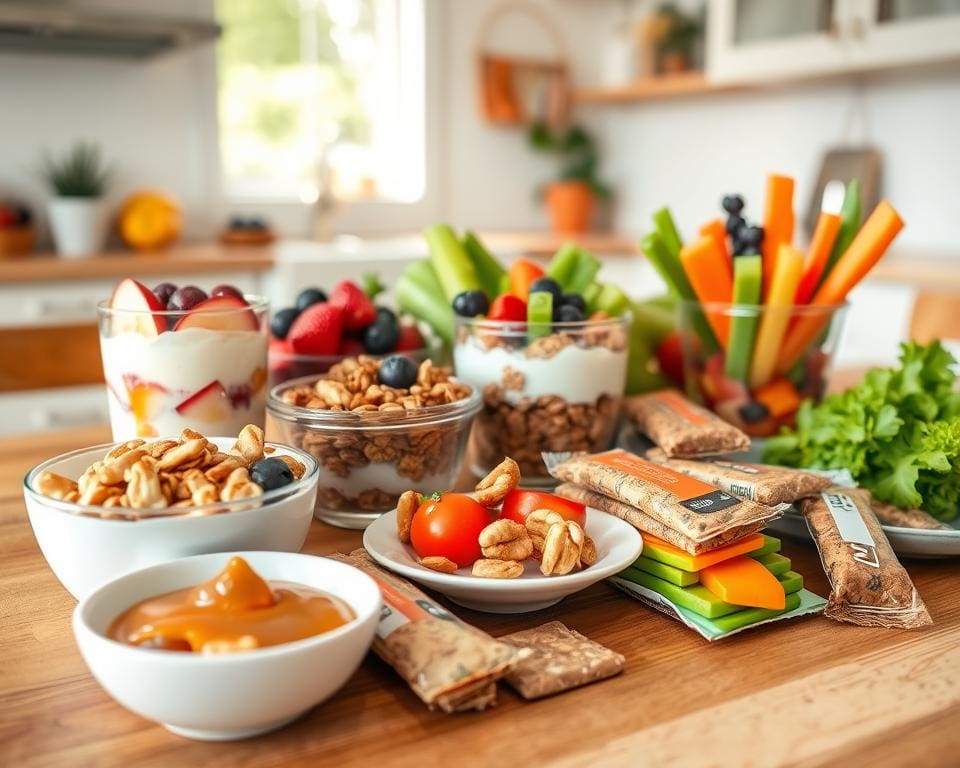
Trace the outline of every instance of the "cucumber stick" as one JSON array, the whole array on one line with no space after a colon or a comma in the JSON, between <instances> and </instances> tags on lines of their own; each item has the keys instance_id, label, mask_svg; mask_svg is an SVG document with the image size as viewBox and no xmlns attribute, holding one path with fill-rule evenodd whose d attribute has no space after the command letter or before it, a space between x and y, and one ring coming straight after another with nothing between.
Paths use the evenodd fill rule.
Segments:
<instances>
[{"instance_id":1,"label":"cucumber stick","mask_svg":"<svg viewBox=\"0 0 960 768\"><path fill-rule=\"evenodd\" d=\"M818 283L818 287L827 277L839 259L846 251L859 229L861 216L861 196L859 179L854 178L847 184L840 212L840 226L832 249Z\"/></svg>"},{"instance_id":2,"label":"cucumber stick","mask_svg":"<svg viewBox=\"0 0 960 768\"><path fill-rule=\"evenodd\" d=\"M449 303L458 294L464 291L480 289L481 285L474 264L450 227L446 225L435 225L426 228L423 232L429 248L431 262L441 285L446 299Z\"/></svg>"},{"instance_id":3,"label":"cucumber stick","mask_svg":"<svg viewBox=\"0 0 960 768\"><path fill-rule=\"evenodd\" d=\"M725 373L727 377L744 383L748 378L759 318L754 307L760 303L762 284L762 257L758 255L745 255L734 258L733 305L753 305L749 308L744 307L742 316L736 314L731 318L729 342L725 360ZM734 306L733 313L738 311Z\"/></svg>"},{"instance_id":4,"label":"cucumber stick","mask_svg":"<svg viewBox=\"0 0 960 768\"><path fill-rule=\"evenodd\" d=\"M408 266L398 280L395 287L395 294L398 308L425 322L448 344L452 344L454 336L454 316L450 303L446 300L438 279L429 261L423 259Z\"/></svg>"},{"instance_id":5,"label":"cucumber stick","mask_svg":"<svg viewBox=\"0 0 960 768\"><path fill-rule=\"evenodd\" d=\"M505 269L487 249L473 232L466 231L463 238L463 247L472 262L481 287L491 301L501 293L501 281L507 274Z\"/></svg>"},{"instance_id":6,"label":"cucumber stick","mask_svg":"<svg viewBox=\"0 0 960 768\"><path fill-rule=\"evenodd\" d=\"M544 291L530 293L527 304L528 335L531 339L549 335L553 318L553 295Z\"/></svg>"}]
</instances>

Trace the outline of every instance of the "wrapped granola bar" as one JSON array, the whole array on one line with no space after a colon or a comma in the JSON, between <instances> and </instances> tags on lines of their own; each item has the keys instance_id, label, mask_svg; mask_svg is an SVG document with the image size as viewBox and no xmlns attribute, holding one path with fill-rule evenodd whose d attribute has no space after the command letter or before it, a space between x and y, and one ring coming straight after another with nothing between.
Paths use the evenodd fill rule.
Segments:
<instances>
[{"instance_id":1,"label":"wrapped granola bar","mask_svg":"<svg viewBox=\"0 0 960 768\"><path fill-rule=\"evenodd\" d=\"M691 402L676 390L663 390L655 392L632 396L624 400L624 413L637 427L660 447L668 457L693 457L743 451L750 449L750 439L744 432L702 407Z\"/></svg>"},{"instance_id":2,"label":"wrapped granola bar","mask_svg":"<svg viewBox=\"0 0 960 768\"><path fill-rule=\"evenodd\" d=\"M503 642L533 651L530 655L516 664L505 678L525 699L534 699L554 694L613 676L621 672L626 661L623 656L589 639L558 621L553 621L534 628L514 633L498 638Z\"/></svg>"},{"instance_id":3,"label":"wrapped granola bar","mask_svg":"<svg viewBox=\"0 0 960 768\"><path fill-rule=\"evenodd\" d=\"M685 537L699 542L711 539L729 530L769 520L779 515L779 510L751 501L738 498L712 485L651 462L621 449L588 455L544 454L544 460L555 478L582 486L634 507Z\"/></svg>"},{"instance_id":4,"label":"wrapped granola bar","mask_svg":"<svg viewBox=\"0 0 960 768\"><path fill-rule=\"evenodd\" d=\"M803 500L802 511L811 534L818 548L831 588L825 615L840 621L861 625L910 629L930 624L932 620L909 576L898 560L871 507L869 493L862 489L843 488L834 486L819 495Z\"/></svg>"},{"instance_id":5,"label":"wrapped granola bar","mask_svg":"<svg viewBox=\"0 0 960 768\"><path fill-rule=\"evenodd\" d=\"M871 495L871 505L874 512L882 524L898 527L929 530L951 530L950 526L941 522L925 511L918 509L905 509L897 507L887 502L880 501Z\"/></svg>"},{"instance_id":6,"label":"wrapped granola bar","mask_svg":"<svg viewBox=\"0 0 960 768\"><path fill-rule=\"evenodd\" d=\"M716 486L736 496L772 506L784 503L792 503L804 497L820 492L832 484L830 478L792 468L727 460L718 458L690 459L671 459L659 448L647 452L647 457L654 462Z\"/></svg>"},{"instance_id":7,"label":"wrapped granola bar","mask_svg":"<svg viewBox=\"0 0 960 768\"><path fill-rule=\"evenodd\" d=\"M373 651L395 669L417 695L429 706L449 713L470 710L481 710L496 703L495 681L509 671L512 665L527 654L511 645L496 640L480 630L463 622L409 582L379 567L362 548L347 555L335 554L330 557L358 568L373 578L381 589L384 605L373 643Z\"/></svg>"},{"instance_id":8,"label":"wrapped granola bar","mask_svg":"<svg viewBox=\"0 0 960 768\"><path fill-rule=\"evenodd\" d=\"M572 483L562 483L554 492L559 495L611 514L625 521L643 533L648 533L669 543L691 554L700 554L726 545L736 540L761 530L766 523L762 521L730 528L711 538L701 541L696 541L679 533L643 512L629 505L599 493Z\"/></svg>"}]
</instances>

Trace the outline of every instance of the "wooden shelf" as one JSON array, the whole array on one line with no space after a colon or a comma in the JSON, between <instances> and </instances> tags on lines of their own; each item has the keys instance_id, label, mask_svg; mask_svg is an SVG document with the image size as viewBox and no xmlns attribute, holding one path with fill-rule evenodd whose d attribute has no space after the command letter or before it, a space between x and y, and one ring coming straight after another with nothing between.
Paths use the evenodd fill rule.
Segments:
<instances>
[{"instance_id":1,"label":"wooden shelf","mask_svg":"<svg viewBox=\"0 0 960 768\"><path fill-rule=\"evenodd\" d=\"M602 105L624 104L637 102L662 100L743 90L746 86L735 83L718 83L708 80L702 71L692 71L677 74L646 78L621 86L574 89L573 98L576 103Z\"/></svg>"}]
</instances>

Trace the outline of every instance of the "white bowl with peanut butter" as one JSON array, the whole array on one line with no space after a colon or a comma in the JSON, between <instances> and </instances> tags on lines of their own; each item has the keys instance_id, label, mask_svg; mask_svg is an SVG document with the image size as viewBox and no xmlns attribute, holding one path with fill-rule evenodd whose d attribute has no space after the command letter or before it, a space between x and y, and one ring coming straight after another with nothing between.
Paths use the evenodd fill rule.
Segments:
<instances>
[{"instance_id":1,"label":"white bowl with peanut butter","mask_svg":"<svg viewBox=\"0 0 960 768\"><path fill-rule=\"evenodd\" d=\"M220 461L222 471L203 466L205 459L199 457L176 466L181 458L171 452L180 449L180 437L152 439L146 446L168 442L171 459L155 475L124 465L122 443L94 446L55 457L30 470L24 478L24 495L28 516L40 549L59 581L78 600L104 582L131 571L184 556L241 549L299 552L309 530L316 496L318 465L312 457L288 446L259 442L260 456L286 458L300 476L285 486L266 491L255 484L243 469L255 458L219 461L233 452L238 437L206 437L211 464ZM180 493L171 490L171 484L180 485ZM188 476L190 462L197 471Z\"/></svg>"}]
</instances>

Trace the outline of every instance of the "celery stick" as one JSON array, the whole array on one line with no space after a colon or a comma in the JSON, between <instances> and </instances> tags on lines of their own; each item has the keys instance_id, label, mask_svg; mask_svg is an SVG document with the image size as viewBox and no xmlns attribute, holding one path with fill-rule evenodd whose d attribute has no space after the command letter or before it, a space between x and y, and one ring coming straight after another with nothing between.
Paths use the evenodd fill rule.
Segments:
<instances>
[{"instance_id":1,"label":"celery stick","mask_svg":"<svg viewBox=\"0 0 960 768\"><path fill-rule=\"evenodd\" d=\"M553 295L545 291L530 292L527 304L528 337L532 339L550 334L553 315Z\"/></svg>"},{"instance_id":2,"label":"celery stick","mask_svg":"<svg viewBox=\"0 0 960 768\"><path fill-rule=\"evenodd\" d=\"M716 619L712 622L716 628L722 631L727 632L780 615L799 608L801 603L800 596L794 593L786 595L784 610L778 610L759 608L747 608L731 614Z\"/></svg>"},{"instance_id":3,"label":"celery stick","mask_svg":"<svg viewBox=\"0 0 960 768\"><path fill-rule=\"evenodd\" d=\"M657 390L670 386L669 379L659 371L659 365L654 365L656 354L656 341L648 334L648 329L644 327L642 319L635 315L630 329L628 343L628 360L626 390L626 394L635 394Z\"/></svg>"},{"instance_id":4,"label":"celery stick","mask_svg":"<svg viewBox=\"0 0 960 768\"><path fill-rule=\"evenodd\" d=\"M832 249L818 283L818 288L830 273L839 259L847 249L860 228L861 208L861 196L859 179L854 178L847 184L840 212L841 223Z\"/></svg>"},{"instance_id":5,"label":"celery stick","mask_svg":"<svg viewBox=\"0 0 960 768\"><path fill-rule=\"evenodd\" d=\"M573 272L567 284L560 283L565 292L574 293L581 293L588 285L592 283L599 272L602 265L601 261L594 255L586 251L580 250L578 258L574 267Z\"/></svg>"},{"instance_id":6,"label":"celery stick","mask_svg":"<svg viewBox=\"0 0 960 768\"><path fill-rule=\"evenodd\" d=\"M743 308L744 315L734 314L730 322L729 342L725 360L725 373L729 378L743 382L747 380L759 318L755 310ZM762 284L762 257L758 255L744 255L734 258L733 303L737 305L748 305L752 308L760 303ZM739 311L735 306L733 313Z\"/></svg>"},{"instance_id":7,"label":"celery stick","mask_svg":"<svg viewBox=\"0 0 960 768\"><path fill-rule=\"evenodd\" d=\"M618 317L624 313L630 306L630 300L620 288L612 284L601 284L601 290L595 302L597 311L601 311L612 317Z\"/></svg>"},{"instance_id":8,"label":"celery stick","mask_svg":"<svg viewBox=\"0 0 960 768\"><path fill-rule=\"evenodd\" d=\"M791 570L792 563L790 559L778 553L771 553L754 558L774 575L779 578Z\"/></svg>"},{"instance_id":9,"label":"celery stick","mask_svg":"<svg viewBox=\"0 0 960 768\"><path fill-rule=\"evenodd\" d=\"M683 571L675 567L641 556L633 563L632 567L653 575L677 586L684 587L699 583L699 573Z\"/></svg>"},{"instance_id":10,"label":"celery stick","mask_svg":"<svg viewBox=\"0 0 960 768\"><path fill-rule=\"evenodd\" d=\"M631 307L633 318L634 326L654 343L659 343L670 331L674 330L676 324L675 319L676 315L674 307L668 309L652 300L641 302L634 302Z\"/></svg>"},{"instance_id":11,"label":"celery stick","mask_svg":"<svg viewBox=\"0 0 960 768\"><path fill-rule=\"evenodd\" d=\"M424 261L410 265L399 278L395 286L395 295L398 308L427 323L447 344L452 344L454 336L454 316L451 305L446 299L429 263Z\"/></svg>"},{"instance_id":12,"label":"celery stick","mask_svg":"<svg viewBox=\"0 0 960 768\"><path fill-rule=\"evenodd\" d=\"M586 306L586 312L588 316L597 310L596 304L601 292L601 288L600 284L593 282L586 286L581 293L584 299Z\"/></svg>"},{"instance_id":13,"label":"celery stick","mask_svg":"<svg viewBox=\"0 0 960 768\"><path fill-rule=\"evenodd\" d=\"M474 268L483 290L491 301L500 294L501 280L507 274L505 269L487 249L473 232L466 231L463 238L463 247L473 263Z\"/></svg>"},{"instance_id":14,"label":"celery stick","mask_svg":"<svg viewBox=\"0 0 960 768\"><path fill-rule=\"evenodd\" d=\"M565 292L570 292L568 285L580 258L581 251L578 246L571 244L565 244L555 253L546 270L546 275L556 281Z\"/></svg>"},{"instance_id":15,"label":"celery stick","mask_svg":"<svg viewBox=\"0 0 960 768\"><path fill-rule=\"evenodd\" d=\"M781 548L781 541L774 537L764 534L760 534L763 536L764 542L763 546L758 549L750 551L747 555L756 559L772 553L778 553Z\"/></svg>"},{"instance_id":16,"label":"celery stick","mask_svg":"<svg viewBox=\"0 0 960 768\"><path fill-rule=\"evenodd\" d=\"M679 254L682 247L682 241L677 230L670 211L668 208L663 208L656 211L653 215L653 219L655 227L671 255L675 258L679 258Z\"/></svg>"},{"instance_id":17,"label":"celery stick","mask_svg":"<svg viewBox=\"0 0 960 768\"><path fill-rule=\"evenodd\" d=\"M481 286L473 263L451 228L446 225L436 225L425 228L423 233L429 247L431 261L444 292L446 300L450 302L458 294L464 291L480 289Z\"/></svg>"}]
</instances>

